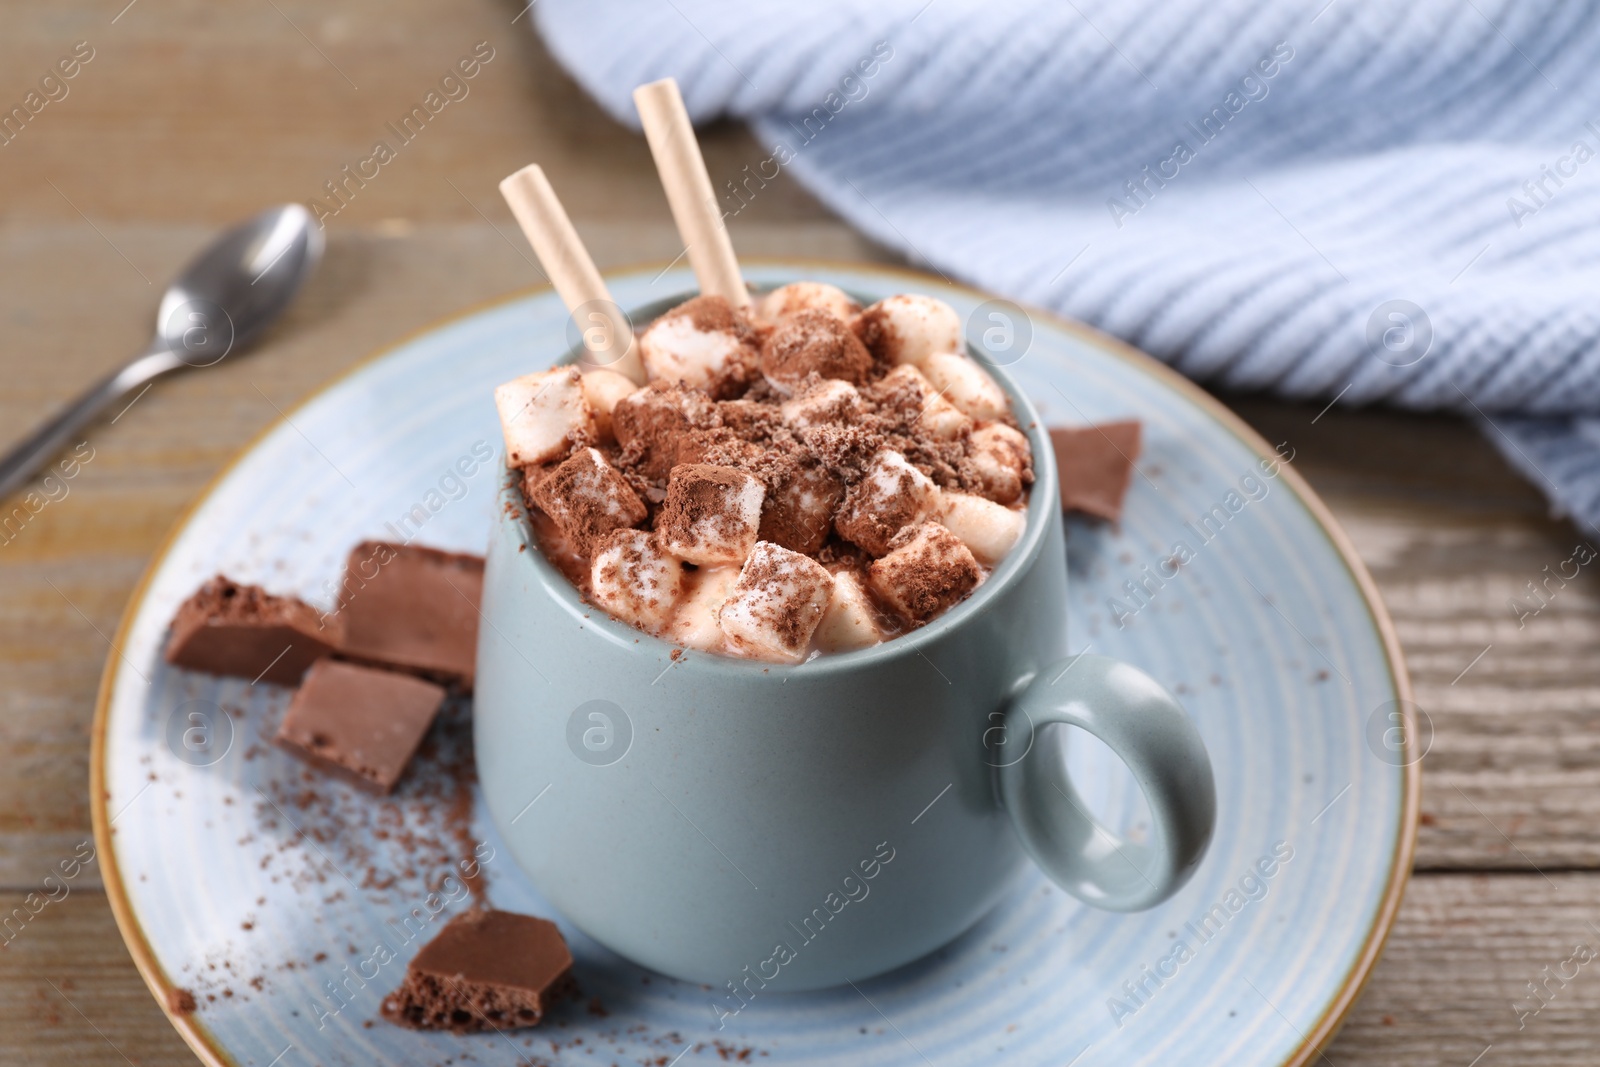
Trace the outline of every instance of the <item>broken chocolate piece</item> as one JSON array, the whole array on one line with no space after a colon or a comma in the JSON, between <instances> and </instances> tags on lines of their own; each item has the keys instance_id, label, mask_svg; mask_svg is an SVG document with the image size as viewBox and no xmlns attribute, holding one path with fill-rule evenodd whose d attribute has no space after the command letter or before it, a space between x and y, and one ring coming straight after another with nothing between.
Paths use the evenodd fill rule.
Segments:
<instances>
[{"instance_id":1,"label":"broken chocolate piece","mask_svg":"<svg viewBox=\"0 0 1600 1067\"><path fill-rule=\"evenodd\" d=\"M1062 505L1065 510L1082 512L1113 522L1120 519L1124 500L1141 447L1141 423L1137 420L1123 420L1084 427L1052 427L1049 431L1058 467Z\"/></svg>"},{"instance_id":2,"label":"broken chocolate piece","mask_svg":"<svg viewBox=\"0 0 1600 1067\"><path fill-rule=\"evenodd\" d=\"M297 598L270 594L258 586L242 585L218 574L200 587L177 611L165 652L166 661L181 668L290 686L297 684L309 666L332 651L338 640L338 626L329 626L318 611Z\"/></svg>"},{"instance_id":3,"label":"broken chocolate piece","mask_svg":"<svg viewBox=\"0 0 1600 1067\"><path fill-rule=\"evenodd\" d=\"M556 925L546 920L503 911L473 909L454 918L410 962L403 985L383 1000L381 1014L392 1022L415 1029L448 1030L459 1033L510 1029L538 1025L553 1000L570 984L571 954Z\"/></svg>"},{"instance_id":4,"label":"broken chocolate piece","mask_svg":"<svg viewBox=\"0 0 1600 1067\"><path fill-rule=\"evenodd\" d=\"M293 699L276 736L277 743L314 763L334 771L375 792L388 793L393 789L441 706L446 691L436 685L404 674L328 659L314 664Z\"/></svg>"},{"instance_id":5,"label":"broken chocolate piece","mask_svg":"<svg viewBox=\"0 0 1600 1067\"><path fill-rule=\"evenodd\" d=\"M438 682L471 688L474 673L484 560L479 556L451 553L420 546L371 541L358 544L348 558L338 606L345 637L339 651L350 659L409 672Z\"/></svg>"}]
</instances>

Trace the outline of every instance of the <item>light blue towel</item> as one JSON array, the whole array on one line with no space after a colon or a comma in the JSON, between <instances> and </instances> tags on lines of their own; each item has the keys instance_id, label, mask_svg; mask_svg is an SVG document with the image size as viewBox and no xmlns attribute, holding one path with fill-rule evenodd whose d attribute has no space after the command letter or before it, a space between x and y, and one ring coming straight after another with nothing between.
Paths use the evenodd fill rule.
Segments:
<instances>
[{"instance_id":1,"label":"light blue towel","mask_svg":"<svg viewBox=\"0 0 1600 1067\"><path fill-rule=\"evenodd\" d=\"M730 213L761 194L761 180L785 169L860 230L947 275L1080 319L1118 336L1202 382L1312 401L1454 410L1473 416L1513 463L1589 530L1600 515L1600 14L1593 5L1552 0L1430 0L1257 5L1221 0L1023 2L1019 0L817 0L801 5L705 0L541 0L532 10L555 56L618 120L637 126L630 90L642 82L675 75L696 122L724 115L748 120L769 156L752 159L738 189L719 190Z\"/></svg>"}]
</instances>

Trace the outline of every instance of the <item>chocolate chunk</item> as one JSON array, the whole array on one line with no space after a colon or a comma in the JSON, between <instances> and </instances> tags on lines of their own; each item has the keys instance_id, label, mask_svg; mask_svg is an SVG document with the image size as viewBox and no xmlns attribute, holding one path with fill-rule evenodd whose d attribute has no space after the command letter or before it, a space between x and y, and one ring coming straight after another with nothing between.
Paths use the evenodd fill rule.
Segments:
<instances>
[{"instance_id":1,"label":"chocolate chunk","mask_svg":"<svg viewBox=\"0 0 1600 1067\"><path fill-rule=\"evenodd\" d=\"M1065 510L1076 510L1110 521L1120 520L1124 500L1141 447L1141 423L1137 420L1124 420L1083 427L1053 427L1049 431L1058 467L1062 505Z\"/></svg>"},{"instance_id":2,"label":"chocolate chunk","mask_svg":"<svg viewBox=\"0 0 1600 1067\"><path fill-rule=\"evenodd\" d=\"M484 565L482 557L447 552L420 546L368 541L357 545L348 558L338 608L345 629L341 654L359 661L406 671L434 680L470 689L475 669L476 643Z\"/></svg>"},{"instance_id":3,"label":"chocolate chunk","mask_svg":"<svg viewBox=\"0 0 1600 1067\"><path fill-rule=\"evenodd\" d=\"M335 660L323 660L314 665L287 710L275 740L282 746L316 764L336 772L369 790L384 794L392 790L437 713L446 693L440 686L406 675Z\"/></svg>"},{"instance_id":4,"label":"chocolate chunk","mask_svg":"<svg viewBox=\"0 0 1600 1067\"><path fill-rule=\"evenodd\" d=\"M381 1012L387 1020L413 1029L448 1030L459 1033L510 1029L538 1025L553 1001L570 987L571 954L556 925L543 919L495 910L472 910L455 917L410 962L403 985L383 1000Z\"/></svg>"},{"instance_id":5,"label":"chocolate chunk","mask_svg":"<svg viewBox=\"0 0 1600 1067\"><path fill-rule=\"evenodd\" d=\"M258 586L242 585L220 575L209 580L178 608L165 652L167 662L182 668L285 685L296 685L311 663L327 655L338 642L338 624L326 625L321 614L300 599L270 594Z\"/></svg>"}]
</instances>

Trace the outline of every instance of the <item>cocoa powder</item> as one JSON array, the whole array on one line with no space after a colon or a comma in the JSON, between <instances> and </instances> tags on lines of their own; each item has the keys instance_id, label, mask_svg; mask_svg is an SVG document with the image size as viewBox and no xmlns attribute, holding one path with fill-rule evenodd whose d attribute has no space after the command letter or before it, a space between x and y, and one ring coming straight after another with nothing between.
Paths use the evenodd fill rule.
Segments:
<instances>
[{"instance_id":1,"label":"cocoa powder","mask_svg":"<svg viewBox=\"0 0 1600 1067\"><path fill-rule=\"evenodd\" d=\"M973 445L970 420L935 435L923 421L930 385L914 376L890 375L902 342L888 316L871 307L847 324L823 311L797 310L770 326L755 324L720 297L696 297L665 314L688 317L698 331L731 333L760 360L703 390L657 380L619 402L611 415L616 442L595 444L645 513L631 528L665 534L720 514L734 472L757 480L765 491L758 537L833 566L848 566L866 578L872 559L887 552L901 521L916 522L916 513L853 522L848 495L880 452L895 451L940 489L994 498L997 484L1010 505L1032 480L1031 461L997 482L993 455ZM560 531L541 506L562 486L552 475L586 441L555 461L525 474L525 492L545 552L586 594L591 584L587 566L605 530ZM831 380L844 380L857 388L811 424L787 422L779 406L823 387ZM724 471L695 492L673 498L668 490L674 468L686 465ZM952 590L929 588L918 604L947 599ZM950 580L971 591L964 571ZM1017 428L1009 413L1000 422ZM560 534L551 545L545 535Z\"/></svg>"}]
</instances>

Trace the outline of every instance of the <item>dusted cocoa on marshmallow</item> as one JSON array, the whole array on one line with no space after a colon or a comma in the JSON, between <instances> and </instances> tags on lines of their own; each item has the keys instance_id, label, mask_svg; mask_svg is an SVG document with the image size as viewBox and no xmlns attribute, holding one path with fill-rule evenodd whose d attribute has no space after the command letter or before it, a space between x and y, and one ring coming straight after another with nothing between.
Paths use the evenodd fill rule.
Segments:
<instances>
[{"instance_id":1,"label":"dusted cocoa on marshmallow","mask_svg":"<svg viewBox=\"0 0 1600 1067\"><path fill-rule=\"evenodd\" d=\"M876 391L878 395L894 402L910 404L921 410L916 427L935 437L948 440L957 438L971 427L972 419L946 399L925 375L916 366L902 365L894 369L879 382Z\"/></svg>"},{"instance_id":2,"label":"dusted cocoa on marshmallow","mask_svg":"<svg viewBox=\"0 0 1600 1067\"><path fill-rule=\"evenodd\" d=\"M613 430L619 443L642 458L643 472L653 480L664 481L677 461L677 452L684 435L691 430L712 427L718 422L716 404L703 392L657 382L636 391L618 401L612 412Z\"/></svg>"},{"instance_id":3,"label":"dusted cocoa on marshmallow","mask_svg":"<svg viewBox=\"0 0 1600 1067\"><path fill-rule=\"evenodd\" d=\"M833 587L828 606L814 636L818 648L826 652L842 652L866 647L883 641L883 634L877 618L877 613L859 577L853 571L844 570L834 573Z\"/></svg>"},{"instance_id":4,"label":"dusted cocoa on marshmallow","mask_svg":"<svg viewBox=\"0 0 1600 1067\"><path fill-rule=\"evenodd\" d=\"M1026 479L1031 480L1031 448L1025 436L1013 428L1002 423L988 423L974 430L970 435L968 455L980 477L982 495L1000 504L1009 505L1021 497Z\"/></svg>"},{"instance_id":5,"label":"dusted cocoa on marshmallow","mask_svg":"<svg viewBox=\"0 0 1600 1067\"><path fill-rule=\"evenodd\" d=\"M783 420L792 427L799 429L821 424L846 422L859 416L862 410L861 396L857 389L848 382L835 379L826 379L802 388L793 397L782 402L780 409Z\"/></svg>"},{"instance_id":6,"label":"dusted cocoa on marshmallow","mask_svg":"<svg viewBox=\"0 0 1600 1067\"><path fill-rule=\"evenodd\" d=\"M649 378L703 389L718 397L752 379L758 363L759 337L749 320L722 296L700 296L674 308L653 322L640 337L640 354Z\"/></svg>"},{"instance_id":7,"label":"dusted cocoa on marshmallow","mask_svg":"<svg viewBox=\"0 0 1600 1067\"><path fill-rule=\"evenodd\" d=\"M947 303L930 297L913 294L903 294L887 298L869 307L858 316L854 323L854 330L874 356L884 363L921 365L931 354L960 352L963 346L960 317Z\"/></svg>"},{"instance_id":8,"label":"dusted cocoa on marshmallow","mask_svg":"<svg viewBox=\"0 0 1600 1067\"><path fill-rule=\"evenodd\" d=\"M613 371L597 369L581 378L567 370L507 384L521 393L500 398L525 404L543 387L558 386L576 398L565 419L540 422L536 445L514 451L534 532L547 558L604 611L681 647L795 665L816 654L862 649L926 623L967 595L1013 551L1025 529L1033 462L1028 438L1018 432L1007 394L967 352L957 312L936 299L908 294L861 311L839 289L816 283L798 283L758 300L754 314L735 310L722 298L696 298L664 314L641 335L640 353L651 379L642 389Z\"/></svg>"},{"instance_id":9,"label":"dusted cocoa on marshmallow","mask_svg":"<svg viewBox=\"0 0 1600 1067\"><path fill-rule=\"evenodd\" d=\"M971 551L974 557L982 564L993 565L1005 556L1020 537L1026 522L1025 513L1001 505L977 495L950 491L943 491L933 512L939 522L959 538Z\"/></svg>"},{"instance_id":10,"label":"dusted cocoa on marshmallow","mask_svg":"<svg viewBox=\"0 0 1600 1067\"><path fill-rule=\"evenodd\" d=\"M894 540L889 553L872 563L869 570L869 585L879 598L901 615L915 623L925 623L965 598L979 585L982 573L971 551L950 531L936 522L926 522L902 531Z\"/></svg>"},{"instance_id":11,"label":"dusted cocoa on marshmallow","mask_svg":"<svg viewBox=\"0 0 1600 1067\"><path fill-rule=\"evenodd\" d=\"M573 445L595 437L597 429L592 410L585 396L579 372L571 368L559 368L518 377L495 388L495 400L503 430L508 466L517 467L548 462L562 457Z\"/></svg>"},{"instance_id":12,"label":"dusted cocoa on marshmallow","mask_svg":"<svg viewBox=\"0 0 1600 1067\"><path fill-rule=\"evenodd\" d=\"M773 432L782 426L782 415L774 402L738 399L717 402L716 409L723 429L748 441L770 443Z\"/></svg>"},{"instance_id":13,"label":"dusted cocoa on marshmallow","mask_svg":"<svg viewBox=\"0 0 1600 1067\"><path fill-rule=\"evenodd\" d=\"M766 494L758 537L764 541L770 541L793 551L809 554L818 551L825 542L832 528L832 516L845 495L845 482L819 464L796 465L792 474L773 484Z\"/></svg>"},{"instance_id":14,"label":"dusted cocoa on marshmallow","mask_svg":"<svg viewBox=\"0 0 1600 1067\"><path fill-rule=\"evenodd\" d=\"M769 323L804 310L819 310L848 322L860 311L860 306L840 289L824 283L808 282L796 282L775 289L761 300L758 314Z\"/></svg>"},{"instance_id":15,"label":"dusted cocoa on marshmallow","mask_svg":"<svg viewBox=\"0 0 1600 1067\"><path fill-rule=\"evenodd\" d=\"M762 345L760 360L761 370L768 383L787 396L800 387L812 372L825 379L838 379L858 384L865 380L872 366L872 357L849 327L836 316L817 310L802 310L779 321Z\"/></svg>"},{"instance_id":16,"label":"dusted cocoa on marshmallow","mask_svg":"<svg viewBox=\"0 0 1600 1067\"><path fill-rule=\"evenodd\" d=\"M677 464L709 464L747 470L758 463L764 454L762 448L725 427L686 431L678 441Z\"/></svg>"},{"instance_id":17,"label":"dusted cocoa on marshmallow","mask_svg":"<svg viewBox=\"0 0 1600 1067\"><path fill-rule=\"evenodd\" d=\"M900 530L924 517L932 505L937 488L931 479L911 465L901 453L886 449L874 457L864 477L850 489L834 520L835 527L841 536L878 557L888 551L889 543Z\"/></svg>"},{"instance_id":18,"label":"dusted cocoa on marshmallow","mask_svg":"<svg viewBox=\"0 0 1600 1067\"><path fill-rule=\"evenodd\" d=\"M681 464L672 469L665 502L656 526L668 550L683 560L703 566L742 562L756 543L765 492L760 481L734 468L702 464Z\"/></svg>"},{"instance_id":19,"label":"dusted cocoa on marshmallow","mask_svg":"<svg viewBox=\"0 0 1600 1067\"><path fill-rule=\"evenodd\" d=\"M616 372L596 369L582 374L583 391L593 413L598 432L604 438L613 438L612 413L615 406L621 399L637 391L639 387L630 379Z\"/></svg>"},{"instance_id":20,"label":"dusted cocoa on marshmallow","mask_svg":"<svg viewBox=\"0 0 1600 1067\"><path fill-rule=\"evenodd\" d=\"M613 530L636 526L648 516L647 508L620 474L597 449L590 447L580 450L550 471L531 488L529 495L581 553L592 554L596 540Z\"/></svg>"},{"instance_id":21,"label":"dusted cocoa on marshmallow","mask_svg":"<svg viewBox=\"0 0 1600 1067\"><path fill-rule=\"evenodd\" d=\"M1009 404L1003 391L977 362L964 355L936 352L925 360L921 369L936 390L956 408L977 420L994 420L1003 418L1009 409Z\"/></svg>"},{"instance_id":22,"label":"dusted cocoa on marshmallow","mask_svg":"<svg viewBox=\"0 0 1600 1067\"><path fill-rule=\"evenodd\" d=\"M733 590L719 611L719 623L725 638L735 650L755 658L794 663L805 660L811 638L827 607L834 577L815 560L767 541L758 541L745 562Z\"/></svg>"},{"instance_id":23,"label":"dusted cocoa on marshmallow","mask_svg":"<svg viewBox=\"0 0 1600 1067\"><path fill-rule=\"evenodd\" d=\"M675 609L683 593L683 568L679 560L666 553L656 535L642 530L623 529L614 531L597 542L590 579L593 600L614 616L653 634L661 634L673 620Z\"/></svg>"}]
</instances>

